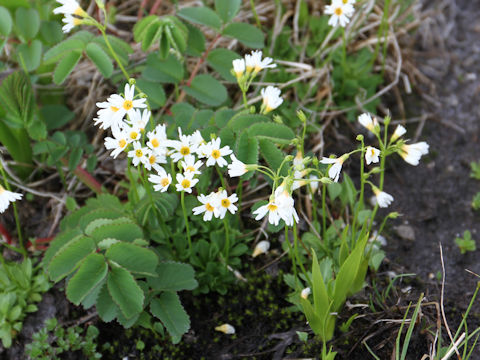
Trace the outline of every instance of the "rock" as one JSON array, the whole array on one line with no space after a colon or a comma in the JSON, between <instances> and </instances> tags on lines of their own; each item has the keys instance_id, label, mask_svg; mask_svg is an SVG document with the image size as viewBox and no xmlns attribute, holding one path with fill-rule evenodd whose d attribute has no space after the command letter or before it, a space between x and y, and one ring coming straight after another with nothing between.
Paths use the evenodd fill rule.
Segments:
<instances>
[{"instance_id":1,"label":"rock","mask_svg":"<svg viewBox=\"0 0 480 360\"><path fill-rule=\"evenodd\" d=\"M415 233L413 227L412 227L409 225L400 225L394 228L394 229L399 237L405 240L414 241L415 241Z\"/></svg>"}]
</instances>

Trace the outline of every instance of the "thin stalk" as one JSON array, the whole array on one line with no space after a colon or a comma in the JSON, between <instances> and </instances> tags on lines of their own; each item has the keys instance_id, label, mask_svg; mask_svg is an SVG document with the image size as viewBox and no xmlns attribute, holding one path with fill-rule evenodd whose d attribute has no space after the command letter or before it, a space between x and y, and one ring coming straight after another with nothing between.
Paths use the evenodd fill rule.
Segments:
<instances>
[{"instance_id":1,"label":"thin stalk","mask_svg":"<svg viewBox=\"0 0 480 360\"><path fill-rule=\"evenodd\" d=\"M241 218L240 214L241 212L241 208L243 191L243 180L240 178L238 183L236 193L237 193L238 201L238 208L237 213L239 221Z\"/></svg>"},{"instance_id":2,"label":"thin stalk","mask_svg":"<svg viewBox=\"0 0 480 360\"><path fill-rule=\"evenodd\" d=\"M130 76L119 59L118 56L111 45L106 34L105 29L106 29L106 25L105 23L105 28L101 27L98 28L101 32L105 42L108 48L114 59L117 63L127 81L129 81L130 77Z\"/></svg>"},{"instance_id":3,"label":"thin stalk","mask_svg":"<svg viewBox=\"0 0 480 360\"><path fill-rule=\"evenodd\" d=\"M296 259L293 249L289 240L288 232L288 228L285 224L285 240L287 244L287 246L289 250L289 254L291 258L292 263L292 267L294 275L295 281L298 288L298 279L297 272Z\"/></svg>"},{"instance_id":4,"label":"thin stalk","mask_svg":"<svg viewBox=\"0 0 480 360\"><path fill-rule=\"evenodd\" d=\"M249 110L248 109L248 104L247 100L246 91L243 91L242 89L242 94L243 102L245 109Z\"/></svg>"},{"instance_id":5,"label":"thin stalk","mask_svg":"<svg viewBox=\"0 0 480 360\"><path fill-rule=\"evenodd\" d=\"M327 218L326 211L326 184L322 184L322 237L324 242L326 242L326 216Z\"/></svg>"},{"instance_id":6,"label":"thin stalk","mask_svg":"<svg viewBox=\"0 0 480 360\"><path fill-rule=\"evenodd\" d=\"M294 244L294 249L297 260L302 271L310 287L312 287L313 286L311 281L303 265L303 263L301 260L300 255L298 249L298 237L296 223L294 220L293 224Z\"/></svg>"},{"instance_id":7,"label":"thin stalk","mask_svg":"<svg viewBox=\"0 0 480 360\"><path fill-rule=\"evenodd\" d=\"M186 228L188 244L189 246L189 251L191 255L192 253L192 246L190 234L188 218L186 210L184 196L185 198L185 193L183 190L181 193L181 204L183 212Z\"/></svg>"},{"instance_id":8,"label":"thin stalk","mask_svg":"<svg viewBox=\"0 0 480 360\"><path fill-rule=\"evenodd\" d=\"M260 20L256 11L255 6L254 0L250 0L251 9L254 17L256 21L256 23L259 29L263 28L261 26Z\"/></svg>"},{"instance_id":9,"label":"thin stalk","mask_svg":"<svg viewBox=\"0 0 480 360\"><path fill-rule=\"evenodd\" d=\"M225 232L225 245L224 249L225 255L225 264L228 265L229 252L230 246L229 227L227 218L225 217L224 216L223 221Z\"/></svg>"},{"instance_id":10,"label":"thin stalk","mask_svg":"<svg viewBox=\"0 0 480 360\"><path fill-rule=\"evenodd\" d=\"M222 173L217 165L215 165L216 170L220 178L222 186L223 189L227 189L226 183Z\"/></svg>"},{"instance_id":11,"label":"thin stalk","mask_svg":"<svg viewBox=\"0 0 480 360\"><path fill-rule=\"evenodd\" d=\"M131 169L131 166L132 160L129 156L127 166L127 175L129 178L131 188L133 185L133 194L135 197L135 201L138 202L139 200L139 196L137 188L135 185L135 183Z\"/></svg>"}]
</instances>

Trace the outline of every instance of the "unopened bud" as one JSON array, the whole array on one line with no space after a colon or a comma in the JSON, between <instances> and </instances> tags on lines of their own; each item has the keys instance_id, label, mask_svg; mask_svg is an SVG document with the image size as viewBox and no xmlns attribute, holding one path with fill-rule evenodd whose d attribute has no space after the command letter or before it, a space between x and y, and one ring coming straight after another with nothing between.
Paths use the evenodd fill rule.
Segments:
<instances>
[{"instance_id":1,"label":"unopened bud","mask_svg":"<svg viewBox=\"0 0 480 360\"><path fill-rule=\"evenodd\" d=\"M222 332L225 334L235 334L235 329L232 325L228 324L223 324L214 328L216 329L214 330L221 332Z\"/></svg>"},{"instance_id":2,"label":"unopened bud","mask_svg":"<svg viewBox=\"0 0 480 360\"><path fill-rule=\"evenodd\" d=\"M282 120L281 116L280 116L276 114L276 115L273 116L273 121L280 124L283 124L283 120Z\"/></svg>"},{"instance_id":3,"label":"unopened bud","mask_svg":"<svg viewBox=\"0 0 480 360\"><path fill-rule=\"evenodd\" d=\"M307 299L310 294L311 294L311 290L310 287L306 287L308 288L304 288L301 292L301 296L303 299Z\"/></svg>"},{"instance_id":4,"label":"unopened bud","mask_svg":"<svg viewBox=\"0 0 480 360\"><path fill-rule=\"evenodd\" d=\"M401 214L397 212L392 212L388 214L387 217L393 219L395 219L399 217L400 215L401 217Z\"/></svg>"},{"instance_id":5,"label":"unopened bud","mask_svg":"<svg viewBox=\"0 0 480 360\"><path fill-rule=\"evenodd\" d=\"M130 78L129 80L129 84L131 85L135 85L136 84L136 80L134 78Z\"/></svg>"},{"instance_id":6,"label":"unopened bud","mask_svg":"<svg viewBox=\"0 0 480 360\"><path fill-rule=\"evenodd\" d=\"M260 241L256 246L252 254L252 258L253 256L254 258L262 254L266 254L270 247L270 245L269 241L263 240L265 241Z\"/></svg>"},{"instance_id":7,"label":"unopened bud","mask_svg":"<svg viewBox=\"0 0 480 360\"><path fill-rule=\"evenodd\" d=\"M304 123L308 120L307 119L303 111L302 110L298 110L297 113L297 115L300 121Z\"/></svg>"},{"instance_id":8,"label":"unopened bud","mask_svg":"<svg viewBox=\"0 0 480 360\"><path fill-rule=\"evenodd\" d=\"M364 137L362 134L358 134L360 135L357 135L356 140L359 141L363 141Z\"/></svg>"}]
</instances>

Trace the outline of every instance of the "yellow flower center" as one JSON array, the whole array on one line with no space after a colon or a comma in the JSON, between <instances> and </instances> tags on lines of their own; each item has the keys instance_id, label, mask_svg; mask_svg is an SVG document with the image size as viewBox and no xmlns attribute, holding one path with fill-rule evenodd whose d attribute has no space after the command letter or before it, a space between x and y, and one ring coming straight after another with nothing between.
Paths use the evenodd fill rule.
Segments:
<instances>
[{"instance_id":1,"label":"yellow flower center","mask_svg":"<svg viewBox=\"0 0 480 360\"><path fill-rule=\"evenodd\" d=\"M347 4L348 2L348 0L342 0L343 4Z\"/></svg>"},{"instance_id":2,"label":"yellow flower center","mask_svg":"<svg viewBox=\"0 0 480 360\"><path fill-rule=\"evenodd\" d=\"M154 148L158 147L160 144L158 140L158 139L155 138L151 140L151 143Z\"/></svg>"},{"instance_id":3,"label":"yellow flower center","mask_svg":"<svg viewBox=\"0 0 480 360\"><path fill-rule=\"evenodd\" d=\"M143 155L143 153L141 149L137 149L135 152L135 155L138 157L142 157Z\"/></svg>"},{"instance_id":4,"label":"yellow flower center","mask_svg":"<svg viewBox=\"0 0 480 360\"><path fill-rule=\"evenodd\" d=\"M187 187L188 189L191 185L191 184L190 180L186 179L184 179L181 183L182 187L186 189Z\"/></svg>"},{"instance_id":5,"label":"yellow flower center","mask_svg":"<svg viewBox=\"0 0 480 360\"><path fill-rule=\"evenodd\" d=\"M138 133L136 131L132 131L130 134L130 138L133 140L134 140L138 137Z\"/></svg>"},{"instance_id":6,"label":"yellow flower center","mask_svg":"<svg viewBox=\"0 0 480 360\"><path fill-rule=\"evenodd\" d=\"M337 16L341 16L343 13L343 11L341 7L337 7L334 11L334 12Z\"/></svg>"},{"instance_id":7,"label":"yellow flower center","mask_svg":"<svg viewBox=\"0 0 480 360\"><path fill-rule=\"evenodd\" d=\"M215 149L215 150L212 151L211 156L215 159L217 159L221 157L221 155L220 151Z\"/></svg>"},{"instance_id":8,"label":"yellow flower center","mask_svg":"<svg viewBox=\"0 0 480 360\"><path fill-rule=\"evenodd\" d=\"M77 18L73 18L73 25L76 26L80 25L84 22L82 20Z\"/></svg>"},{"instance_id":9,"label":"yellow flower center","mask_svg":"<svg viewBox=\"0 0 480 360\"><path fill-rule=\"evenodd\" d=\"M210 212L213 212L214 211L214 207L211 205L209 204L211 203L206 203L205 206L206 210Z\"/></svg>"},{"instance_id":10,"label":"yellow flower center","mask_svg":"<svg viewBox=\"0 0 480 360\"><path fill-rule=\"evenodd\" d=\"M160 184L164 187L168 186L169 184L170 183L168 178L162 178Z\"/></svg>"},{"instance_id":11,"label":"yellow flower center","mask_svg":"<svg viewBox=\"0 0 480 360\"><path fill-rule=\"evenodd\" d=\"M149 163L153 165L155 163L156 159L157 158L153 155L152 154L149 158Z\"/></svg>"},{"instance_id":12,"label":"yellow flower center","mask_svg":"<svg viewBox=\"0 0 480 360\"><path fill-rule=\"evenodd\" d=\"M371 155L372 157L375 156L375 151L372 147L371 151Z\"/></svg>"},{"instance_id":13,"label":"yellow flower center","mask_svg":"<svg viewBox=\"0 0 480 360\"><path fill-rule=\"evenodd\" d=\"M120 109L114 106L112 106L110 107L111 111L116 112Z\"/></svg>"},{"instance_id":14,"label":"yellow flower center","mask_svg":"<svg viewBox=\"0 0 480 360\"><path fill-rule=\"evenodd\" d=\"M230 200L228 198L226 199L222 199L221 204L223 207L228 208L231 204Z\"/></svg>"},{"instance_id":15,"label":"yellow flower center","mask_svg":"<svg viewBox=\"0 0 480 360\"><path fill-rule=\"evenodd\" d=\"M0 185L0 194L4 193L5 192L5 188L4 190L3 186Z\"/></svg>"},{"instance_id":16,"label":"yellow flower center","mask_svg":"<svg viewBox=\"0 0 480 360\"><path fill-rule=\"evenodd\" d=\"M186 171L195 172L196 170L194 166L188 166L186 169Z\"/></svg>"},{"instance_id":17,"label":"yellow flower center","mask_svg":"<svg viewBox=\"0 0 480 360\"><path fill-rule=\"evenodd\" d=\"M73 13L75 15L79 16L84 17L85 12L79 5L78 9L77 7Z\"/></svg>"},{"instance_id":18,"label":"yellow flower center","mask_svg":"<svg viewBox=\"0 0 480 360\"><path fill-rule=\"evenodd\" d=\"M268 203L267 209L270 211L275 211L279 208L274 204L270 203L269 205Z\"/></svg>"},{"instance_id":19,"label":"yellow flower center","mask_svg":"<svg viewBox=\"0 0 480 360\"><path fill-rule=\"evenodd\" d=\"M183 146L180 150L180 154L184 156L189 155L190 153L190 148L186 146Z\"/></svg>"},{"instance_id":20,"label":"yellow flower center","mask_svg":"<svg viewBox=\"0 0 480 360\"><path fill-rule=\"evenodd\" d=\"M124 139L120 139L122 140L119 140L118 144L120 148L122 148L126 146L126 140Z\"/></svg>"},{"instance_id":21,"label":"yellow flower center","mask_svg":"<svg viewBox=\"0 0 480 360\"><path fill-rule=\"evenodd\" d=\"M123 108L128 111L129 109L130 111L133 107L133 102L130 100L125 100L123 104Z\"/></svg>"}]
</instances>

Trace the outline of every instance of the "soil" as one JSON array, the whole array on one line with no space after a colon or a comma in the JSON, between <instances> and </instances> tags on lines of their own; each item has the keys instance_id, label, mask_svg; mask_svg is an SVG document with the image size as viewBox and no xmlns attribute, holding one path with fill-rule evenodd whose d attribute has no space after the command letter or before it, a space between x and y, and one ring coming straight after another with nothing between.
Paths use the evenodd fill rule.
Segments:
<instances>
[{"instance_id":1,"label":"soil","mask_svg":"<svg viewBox=\"0 0 480 360\"><path fill-rule=\"evenodd\" d=\"M351 359L360 360L373 358L361 343L364 339L381 359L390 359L399 325L383 319L403 319L408 302L416 302L420 294L424 292L428 301L440 303L442 263L438 246L442 246L446 277L444 303L448 322L454 333L480 279L464 269L480 274L479 250L462 255L453 241L466 230L470 230L474 239L480 240L480 211L474 212L471 207L472 198L480 189L480 181L471 178L469 162L480 161L480 50L480 24L476 21L480 16L480 3L467 0L437 0L426 3L425 8L436 11L435 15L424 21L419 30L419 49L411 54L420 72L428 77L432 82L416 89L415 95L407 95L405 102L410 115L428 120L406 125L413 141L427 141L431 151L416 168L399 159L390 164L386 177L385 190L396 198L389 210L401 212L402 216L391 222L387 229L386 261L378 273L370 278L371 285L348 303L366 306L351 307L347 305L338 322L342 323L355 313L360 314L346 333L336 333L335 349L339 351L337 359ZM301 316L281 311L290 305L283 299L288 290L281 279L281 272L277 268L269 270L272 276L251 277L249 285L241 284L226 297L216 296L195 298L182 294L182 299L191 318L193 328L183 339L181 345L174 346L141 330L124 330L118 325L96 323L100 329L99 350L105 349L105 358L224 359L248 358L257 359L283 359L305 357L319 357L321 346L310 336L306 346L299 339L295 331L309 331ZM22 359L22 345L47 317L54 315L61 319L69 312L63 300L57 299L58 291L46 295L40 306L39 318L29 317L19 338L20 343L7 352L0 353L0 359ZM433 340L425 329L429 327L433 330L439 315L434 307L426 306L422 311L424 325L414 332L407 359L419 359L428 352L428 346ZM417 274L397 282L389 297L383 299L375 296L375 290L382 294L387 288L393 272L397 274L413 273ZM212 334L211 328L223 322L239 323L235 337L218 333ZM477 299L469 318L469 330L480 326L480 301ZM147 346L142 352L137 349L139 339ZM470 359L480 359L480 349ZM405 230L413 232L413 236L405 236ZM106 343L113 346L110 355ZM289 264L276 264L282 269Z\"/></svg>"}]
</instances>

